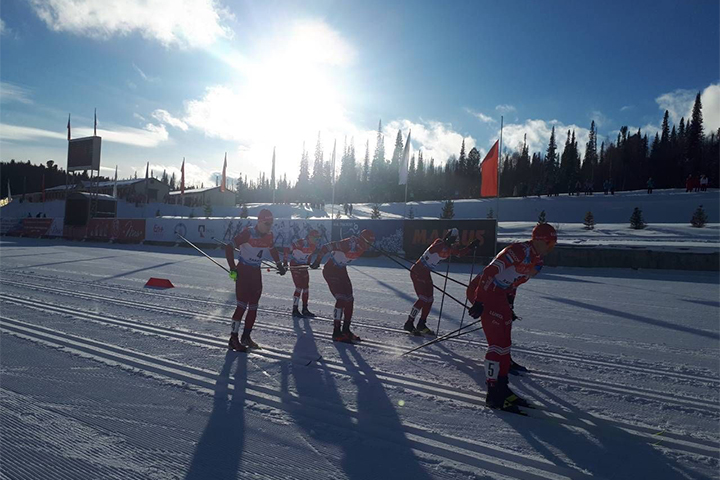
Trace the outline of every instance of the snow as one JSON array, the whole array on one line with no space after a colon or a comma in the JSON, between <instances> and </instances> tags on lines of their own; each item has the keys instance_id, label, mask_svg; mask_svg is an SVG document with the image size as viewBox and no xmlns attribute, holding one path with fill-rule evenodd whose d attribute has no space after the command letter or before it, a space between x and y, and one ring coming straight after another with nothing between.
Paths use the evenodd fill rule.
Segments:
<instances>
[{"instance_id":1,"label":"snow","mask_svg":"<svg viewBox=\"0 0 720 480\"><path fill-rule=\"evenodd\" d=\"M249 354L227 353L226 344L235 298L233 285L224 272L194 251L178 248L7 238L0 240L1 433L0 475L8 478L125 479L285 478L540 479L632 479L719 478L720 458L720 275L716 272L549 268L520 288L516 308L522 319L513 325L513 358L534 372L510 380L516 392L549 408L521 417L484 409L484 338L481 331L431 346L407 356L399 355L424 340L405 335L400 329L414 299L408 272L383 259L363 259L349 269L356 297L354 330L365 339L360 346L336 345L329 339L333 301L319 271L311 273L310 308L321 316L313 320L292 319L290 312L293 287L290 278L265 272L263 295L253 338L266 348ZM459 327L462 308L445 298L440 333ZM177 288L165 291L143 289L150 276L170 279ZM451 265L452 277L467 282L472 265ZM430 325L436 327L441 298L437 292ZM449 284L449 293L462 299L462 286ZM208 252L222 262L221 250Z\"/></svg>"}]
</instances>

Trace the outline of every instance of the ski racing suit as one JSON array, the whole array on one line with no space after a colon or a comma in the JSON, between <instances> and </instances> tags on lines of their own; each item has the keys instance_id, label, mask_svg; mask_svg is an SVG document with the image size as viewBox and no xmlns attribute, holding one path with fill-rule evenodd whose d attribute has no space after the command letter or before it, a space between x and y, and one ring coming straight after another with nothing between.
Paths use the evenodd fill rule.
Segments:
<instances>
[{"instance_id":1,"label":"ski racing suit","mask_svg":"<svg viewBox=\"0 0 720 480\"><path fill-rule=\"evenodd\" d=\"M237 269L236 292L237 306L232 318L236 321L240 321L247 310L244 329L248 330L252 329L256 319L258 304L262 291L261 263L264 254L267 250L276 263L280 261L279 255L274 246L274 239L272 231L266 234L260 233L256 227L251 228L247 227L232 239L233 246L239 250Z\"/></svg>"},{"instance_id":2,"label":"ski racing suit","mask_svg":"<svg viewBox=\"0 0 720 480\"><path fill-rule=\"evenodd\" d=\"M291 246L284 249L284 259L287 263L288 255L290 258L290 269L295 288L293 303L297 308L301 295L304 308L308 305L309 289L309 275L308 268L291 268L296 267L310 266L310 258L317 248L316 244L312 244L306 239L299 239L292 243Z\"/></svg>"},{"instance_id":3,"label":"ski racing suit","mask_svg":"<svg viewBox=\"0 0 720 480\"><path fill-rule=\"evenodd\" d=\"M439 262L452 256L463 256L467 254L470 249L469 247L460 248L447 245L443 239L438 238L430 245L422 255L414 264L410 270L410 274L414 289L418 298L411 309L410 318L414 320L419 312L421 312L420 325L424 324L430 312L434 299L434 290L431 272L437 268Z\"/></svg>"},{"instance_id":4,"label":"ski racing suit","mask_svg":"<svg viewBox=\"0 0 720 480\"><path fill-rule=\"evenodd\" d=\"M472 302L483 302L481 322L488 343L488 347L485 358L486 379L489 385L508 375L511 361L511 331L513 316L512 305L517 287L542 270L543 260L533 247L532 241L510 244L501 251L483 271L481 275L476 276L468 288L468 297Z\"/></svg>"},{"instance_id":5,"label":"ski racing suit","mask_svg":"<svg viewBox=\"0 0 720 480\"><path fill-rule=\"evenodd\" d=\"M331 242L323 246L318 255L316 262L320 261L329 252L330 256L323 269L323 275L333 296L336 300L334 315L335 326L339 327L340 320L344 318L344 327L349 327L352 318L354 301L352 284L347 273L347 265L361 256L367 250L368 245L358 237L354 236L335 242Z\"/></svg>"}]
</instances>

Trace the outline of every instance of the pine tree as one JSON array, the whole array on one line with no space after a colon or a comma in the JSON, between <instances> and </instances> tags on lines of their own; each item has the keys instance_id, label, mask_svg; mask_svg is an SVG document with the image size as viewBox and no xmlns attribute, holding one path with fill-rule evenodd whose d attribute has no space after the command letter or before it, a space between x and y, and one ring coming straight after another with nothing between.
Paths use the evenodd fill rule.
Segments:
<instances>
[{"instance_id":1,"label":"pine tree","mask_svg":"<svg viewBox=\"0 0 720 480\"><path fill-rule=\"evenodd\" d=\"M487 213L486 218L489 219L493 219L494 217L494 211L491 207Z\"/></svg>"},{"instance_id":2,"label":"pine tree","mask_svg":"<svg viewBox=\"0 0 720 480\"><path fill-rule=\"evenodd\" d=\"M546 214L544 210L542 210L538 217L538 224L543 224L547 223L546 218Z\"/></svg>"},{"instance_id":3,"label":"pine tree","mask_svg":"<svg viewBox=\"0 0 720 480\"><path fill-rule=\"evenodd\" d=\"M325 182L324 154L320 131L318 132L318 136L316 144L313 169L311 181L314 191L316 197L321 197Z\"/></svg>"},{"instance_id":4,"label":"pine tree","mask_svg":"<svg viewBox=\"0 0 720 480\"><path fill-rule=\"evenodd\" d=\"M375 150L370 169L370 190L373 201L378 201L384 197L384 191L386 186L385 177L386 166L385 161L385 156L384 137L382 133L382 126L380 120L378 127Z\"/></svg>"},{"instance_id":5,"label":"pine tree","mask_svg":"<svg viewBox=\"0 0 720 480\"><path fill-rule=\"evenodd\" d=\"M208 218L212 216L212 206L210 203L206 203L204 206L204 213L206 218Z\"/></svg>"},{"instance_id":6,"label":"pine tree","mask_svg":"<svg viewBox=\"0 0 720 480\"><path fill-rule=\"evenodd\" d=\"M303 143L303 148L300 165L300 169L298 177L297 185L298 189L302 189L306 188L309 184L310 173L309 172L309 161L307 152Z\"/></svg>"},{"instance_id":7,"label":"pine tree","mask_svg":"<svg viewBox=\"0 0 720 480\"><path fill-rule=\"evenodd\" d=\"M414 219L415 217L414 209L413 206L410 206L407 216L408 219Z\"/></svg>"},{"instance_id":8,"label":"pine tree","mask_svg":"<svg viewBox=\"0 0 720 480\"><path fill-rule=\"evenodd\" d=\"M544 181L547 186L549 191L552 191L557 179L556 180L557 159L558 161L557 152L557 146L555 136L554 125L552 128L548 146L545 158L545 164Z\"/></svg>"},{"instance_id":9,"label":"pine tree","mask_svg":"<svg viewBox=\"0 0 720 480\"><path fill-rule=\"evenodd\" d=\"M707 222L707 216L701 204L694 213L691 220L691 225L694 227L701 228L705 226Z\"/></svg>"},{"instance_id":10,"label":"pine tree","mask_svg":"<svg viewBox=\"0 0 720 480\"><path fill-rule=\"evenodd\" d=\"M248 209L246 204L244 203L242 203L240 213L240 218L242 218L244 219L248 217Z\"/></svg>"},{"instance_id":11,"label":"pine tree","mask_svg":"<svg viewBox=\"0 0 720 480\"><path fill-rule=\"evenodd\" d=\"M455 214L454 213L454 204L453 200L449 199L444 202L442 210L442 213L440 217L442 219L450 219L454 218Z\"/></svg>"},{"instance_id":12,"label":"pine tree","mask_svg":"<svg viewBox=\"0 0 720 480\"><path fill-rule=\"evenodd\" d=\"M594 217L591 211L588 211L585 216L584 221L585 229L588 230L593 230L595 225L595 222Z\"/></svg>"},{"instance_id":13,"label":"pine tree","mask_svg":"<svg viewBox=\"0 0 720 480\"><path fill-rule=\"evenodd\" d=\"M639 207L635 207L633 212L630 218L630 222L631 228L636 229L644 229L647 225L643 218L642 211Z\"/></svg>"},{"instance_id":14,"label":"pine tree","mask_svg":"<svg viewBox=\"0 0 720 480\"><path fill-rule=\"evenodd\" d=\"M704 136L701 95L698 91L692 112L691 120L686 132L688 136L687 150L688 158L692 170L695 175L699 175L704 171L702 159L702 147Z\"/></svg>"},{"instance_id":15,"label":"pine tree","mask_svg":"<svg viewBox=\"0 0 720 480\"><path fill-rule=\"evenodd\" d=\"M379 219L381 218L381 214L380 210L379 205L378 203L374 203L372 208L371 215L371 219Z\"/></svg>"}]
</instances>

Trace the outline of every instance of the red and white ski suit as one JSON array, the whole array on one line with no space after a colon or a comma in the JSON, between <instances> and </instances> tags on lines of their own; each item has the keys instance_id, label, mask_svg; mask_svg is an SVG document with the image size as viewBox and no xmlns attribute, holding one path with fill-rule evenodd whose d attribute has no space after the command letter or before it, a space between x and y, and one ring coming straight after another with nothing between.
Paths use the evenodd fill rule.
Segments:
<instances>
[{"instance_id":1,"label":"red and white ski suit","mask_svg":"<svg viewBox=\"0 0 720 480\"><path fill-rule=\"evenodd\" d=\"M261 262L263 257L267 251L276 263L280 261L279 255L274 246L274 238L272 232L265 234L260 233L256 227L252 228L247 227L232 239L231 244L239 250L237 268L236 292L237 306L232 318L236 321L241 321L246 310L247 312L244 329L251 330L256 319L258 304L262 291ZM234 264L232 252L225 251L228 257L228 263Z\"/></svg>"},{"instance_id":2,"label":"red and white ski suit","mask_svg":"<svg viewBox=\"0 0 720 480\"><path fill-rule=\"evenodd\" d=\"M317 262L330 252L330 256L323 269L323 275L332 294L336 298L335 311L335 319L339 321L340 312L344 313L344 322L349 325L352 317L354 301L352 284L347 273L347 265L357 259L367 250L368 246L361 238L354 236L342 240L325 244L318 254Z\"/></svg>"},{"instance_id":3,"label":"red and white ski suit","mask_svg":"<svg viewBox=\"0 0 720 480\"><path fill-rule=\"evenodd\" d=\"M284 260L287 262L289 255L290 259L289 266L294 267L308 266L312 255L317 249L317 245L309 242L307 238L303 239L299 239L292 243L291 246L284 249ZM309 294L309 273L307 268L291 268L290 271L295 286L294 299L294 305L297 306L298 300L302 296L303 305L307 306Z\"/></svg>"},{"instance_id":4,"label":"red and white ski suit","mask_svg":"<svg viewBox=\"0 0 720 480\"><path fill-rule=\"evenodd\" d=\"M485 357L486 361L486 376L488 383L496 382L499 377L507 377L510 368L512 309L516 288L527 281L541 270L543 263L542 257L533 249L532 242L527 242L511 244L500 252L484 270L469 285L467 293L470 300L483 302L483 311L481 317L481 323L487 339L488 347Z\"/></svg>"},{"instance_id":5,"label":"red and white ski suit","mask_svg":"<svg viewBox=\"0 0 720 480\"><path fill-rule=\"evenodd\" d=\"M469 247L461 248L447 245L443 239L438 238L430 245L419 259L415 263L410 270L411 279L418 299L414 304L410 316L414 319L418 312L421 312L420 322L423 323L427 319L434 301L434 290L431 271L436 269L439 262L452 256L465 256L469 251Z\"/></svg>"}]
</instances>

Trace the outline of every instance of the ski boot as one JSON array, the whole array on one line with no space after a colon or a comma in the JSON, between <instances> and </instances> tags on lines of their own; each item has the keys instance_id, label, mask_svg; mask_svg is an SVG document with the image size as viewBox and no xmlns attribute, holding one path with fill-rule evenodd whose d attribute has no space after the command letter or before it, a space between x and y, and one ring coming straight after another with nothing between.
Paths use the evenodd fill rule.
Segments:
<instances>
[{"instance_id":1,"label":"ski boot","mask_svg":"<svg viewBox=\"0 0 720 480\"><path fill-rule=\"evenodd\" d=\"M303 316L303 315L300 311L297 306L294 306L292 312L292 316L294 317L298 317L302 318Z\"/></svg>"},{"instance_id":2,"label":"ski boot","mask_svg":"<svg viewBox=\"0 0 720 480\"><path fill-rule=\"evenodd\" d=\"M532 408L532 405L524 399L513 392L509 387L509 379L506 375L505 377L499 377L497 382L499 386L504 393L505 397L505 402L509 402L517 407L521 407Z\"/></svg>"},{"instance_id":3,"label":"ski boot","mask_svg":"<svg viewBox=\"0 0 720 480\"><path fill-rule=\"evenodd\" d=\"M416 329L417 334L419 335L434 336L435 332L430 329L424 322L420 322L422 323L419 323Z\"/></svg>"},{"instance_id":4,"label":"ski boot","mask_svg":"<svg viewBox=\"0 0 720 480\"><path fill-rule=\"evenodd\" d=\"M308 310L307 306L304 306L302 310L302 316L304 317L311 318L315 318L316 316L316 315Z\"/></svg>"},{"instance_id":5,"label":"ski boot","mask_svg":"<svg viewBox=\"0 0 720 480\"><path fill-rule=\"evenodd\" d=\"M228 344L228 349L238 352L247 352L247 347L241 344L237 333L231 333L231 335Z\"/></svg>"},{"instance_id":6,"label":"ski boot","mask_svg":"<svg viewBox=\"0 0 720 480\"><path fill-rule=\"evenodd\" d=\"M416 335L416 330L415 328L413 319L409 317L407 321L405 323L403 327L404 330L412 334Z\"/></svg>"},{"instance_id":7,"label":"ski boot","mask_svg":"<svg viewBox=\"0 0 720 480\"><path fill-rule=\"evenodd\" d=\"M490 408L516 414L525 415L519 407L519 406L508 399L506 392L502 385L498 382L489 383L488 385L485 405Z\"/></svg>"},{"instance_id":8,"label":"ski boot","mask_svg":"<svg viewBox=\"0 0 720 480\"><path fill-rule=\"evenodd\" d=\"M526 367L521 365L517 363L511 358L511 361L509 373L516 376L529 371Z\"/></svg>"},{"instance_id":9,"label":"ski boot","mask_svg":"<svg viewBox=\"0 0 720 480\"><path fill-rule=\"evenodd\" d=\"M258 349L261 347L251 339L250 334L249 332L244 332L241 337L240 342L241 345L245 346L246 349Z\"/></svg>"}]
</instances>

